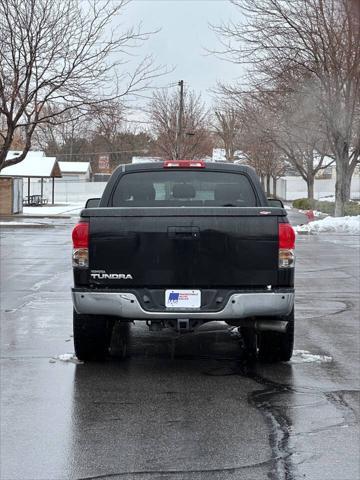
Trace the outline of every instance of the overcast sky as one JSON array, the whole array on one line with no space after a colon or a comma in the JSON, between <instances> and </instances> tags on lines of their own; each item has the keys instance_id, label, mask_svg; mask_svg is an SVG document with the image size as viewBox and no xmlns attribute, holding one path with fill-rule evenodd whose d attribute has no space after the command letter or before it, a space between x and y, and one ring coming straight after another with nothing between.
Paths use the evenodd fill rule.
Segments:
<instances>
[{"instance_id":1,"label":"overcast sky","mask_svg":"<svg viewBox=\"0 0 360 480\"><path fill-rule=\"evenodd\" d=\"M137 25L142 20L144 30L154 30L161 28L160 32L150 38L141 49L141 53L153 53L158 63L176 67L175 71L160 81L165 85L171 84L183 78L186 86L201 94L207 103L211 103L211 94L208 89L214 88L218 80L228 82L240 77L242 71L241 67L221 60L206 54L205 48L215 48L219 45L213 31L209 28L209 24L218 24L240 14L227 0L133 0L126 8L126 23Z\"/></svg>"}]
</instances>

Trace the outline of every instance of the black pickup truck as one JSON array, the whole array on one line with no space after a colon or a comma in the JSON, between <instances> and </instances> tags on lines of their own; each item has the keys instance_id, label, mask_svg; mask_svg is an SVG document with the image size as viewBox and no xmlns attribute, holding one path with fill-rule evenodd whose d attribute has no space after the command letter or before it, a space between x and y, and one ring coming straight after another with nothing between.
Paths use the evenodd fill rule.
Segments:
<instances>
[{"instance_id":1,"label":"black pickup truck","mask_svg":"<svg viewBox=\"0 0 360 480\"><path fill-rule=\"evenodd\" d=\"M262 361L286 361L291 358L294 338L294 251L295 235L284 208L271 206L254 171L250 167L221 163L211 163L184 160L132 165L121 165L115 170L95 208L85 208L72 234L74 283L72 294L74 309L74 337L75 353L80 360L103 359L108 353L111 334L115 321L125 325L134 320L145 321L153 332L168 327L180 333L192 332L206 322L221 321L239 328L247 350Z\"/></svg>"}]
</instances>

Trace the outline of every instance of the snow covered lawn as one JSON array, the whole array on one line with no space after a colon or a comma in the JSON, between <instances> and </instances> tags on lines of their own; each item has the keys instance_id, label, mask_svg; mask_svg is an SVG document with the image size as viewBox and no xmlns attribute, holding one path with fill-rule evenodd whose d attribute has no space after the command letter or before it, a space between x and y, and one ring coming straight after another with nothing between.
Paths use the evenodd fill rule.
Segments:
<instances>
[{"instance_id":1,"label":"snow covered lawn","mask_svg":"<svg viewBox=\"0 0 360 480\"><path fill-rule=\"evenodd\" d=\"M23 207L23 215L37 215L41 216L52 215L63 215L61 214L70 215L75 215L79 214L82 209L83 209L85 205L82 201L82 203L69 203L57 204L53 206L52 205L48 205L40 207Z\"/></svg>"},{"instance_id":2,"label":"snow covered lawn","mask_svg":"<svg viewBox=\"0 0 360 480\"><path fill-rule=\"evenodd\" d=\"M356 216L336 217L328 217L321 220L314 221L304 225L299 225L294 227L295 231L301 233L321 233L326 232L339 233L360 234L360 215Z\"/></svg>"}]
</instances>

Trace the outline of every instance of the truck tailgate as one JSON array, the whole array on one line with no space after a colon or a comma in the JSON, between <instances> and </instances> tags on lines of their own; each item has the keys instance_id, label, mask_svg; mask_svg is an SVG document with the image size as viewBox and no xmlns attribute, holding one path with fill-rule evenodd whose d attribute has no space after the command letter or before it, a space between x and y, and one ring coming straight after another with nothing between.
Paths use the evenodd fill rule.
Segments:
<instances>
[{"instance_id":1,"label":"truck tailgate","mask_svg":"<svg viewBox=\"0 0 360 480\"><path fill-rule=\"evenodd\" d=\"M139 209L117 208L107 208L87 209L82 212L82 217L90 221L90 236L89 267L92 274L92 283L116 288L126 286L127 288L144 286L157 288L192 287L204 288L209 287L239 287L277 285L278 261L278 227L279 217L285 216L286 212L281 209L259 207L243 208L231 208L227 207L209 208L200 207L179 209L167 208L145 208Z\"/></svg>"}]
</instances>

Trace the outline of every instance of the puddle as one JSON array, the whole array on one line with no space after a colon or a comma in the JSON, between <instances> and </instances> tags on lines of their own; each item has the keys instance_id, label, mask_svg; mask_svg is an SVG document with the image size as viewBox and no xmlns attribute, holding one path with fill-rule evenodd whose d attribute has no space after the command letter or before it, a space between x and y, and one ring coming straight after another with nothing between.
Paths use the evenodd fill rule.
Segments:
<instances>
[{"instance_id":1,"label":"puddle","mask_svg":"<svg viewBox=\"0 0 360 480\"><path fill-rule=\"evenodd\" d=\"M269 441L273 456L274 462L272 467L268 474L269 480L294 480L302 478L313 478L319 480L323 478L341 479L360 478L352 473L358 470L357 463L352 460L354 439L356 439L357 425L356 415L346 400L345 395L352 391L342 391L322 392L321 390L303 387L295 387L289 384L281 384L266 378L259 374L255 365L251 367L244 365L243 370L243 376L250 378L262 386L263 390L255 390L249 393L248 402L262 413L269 427ZM295 350L291 363L326 362L333 361L329 356L313 354L304 350ZM324 466L328 464L335 461L335 466L331 466L330 470L335 472L331 477L322 473ZM334 439L334 453L329 456L329 440ZM344 468L344 462L350 475L345 476L340 475Z\"/></svg>"},{"instance_id":2,"label":"puddle","mask_svg":"<svg viewBox=\"0 0 360 480\"><path fill-rule=\"evenodd\" d=\"M294 350L293 355L289 363L297 364L304 363L328 363L333 361L333 357L324 355L313 354L305 350Z\"/></svg>"},{"instance_id":3,"label":"puddle","mask_svg":"<svg viewBox=\"0 0 360 480\"><path fill-rule=\"evenodd\" d=\"M309 303L308 298L298 295L296 303L296 318L306 319L327 317L338 314L348 310L348 308L351 308L346 301L329 300ZM349 275L341 275L337 278L342 279L349 278Z\"/></svg>"}]
</instances>

